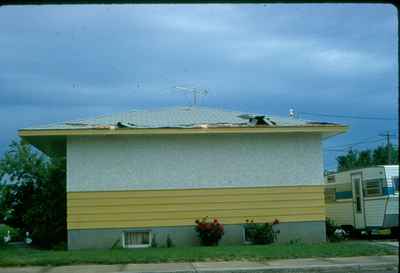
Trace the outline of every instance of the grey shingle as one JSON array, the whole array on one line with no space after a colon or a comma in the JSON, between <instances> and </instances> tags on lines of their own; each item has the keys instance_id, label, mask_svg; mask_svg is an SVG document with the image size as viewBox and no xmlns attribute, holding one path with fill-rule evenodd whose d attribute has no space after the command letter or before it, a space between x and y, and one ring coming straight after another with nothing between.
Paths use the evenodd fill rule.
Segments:
<instances>
[{"instance_id":1,"label":"grey shingle","mask_svg":"<svg viewBox=\"0 0 400 273\"><path fill-rule=\"evenodd\" d=\"M251 127L255 124L248 121L249 119L238 116L265 116L265 120L273 126L301 126L309 124L320 124L317 122L313 122L294 118L290 118L260 114L231 111L205 107L170 107L168 108L162 108L147 110L136 110L88 119L75 120L27 128L23 129L30 130L69 129L84 129L97 128L103 126L117 126L118 124L128 126L134 128L195 128L204 125L211 127Z\"/></svg>"}]
</instances>

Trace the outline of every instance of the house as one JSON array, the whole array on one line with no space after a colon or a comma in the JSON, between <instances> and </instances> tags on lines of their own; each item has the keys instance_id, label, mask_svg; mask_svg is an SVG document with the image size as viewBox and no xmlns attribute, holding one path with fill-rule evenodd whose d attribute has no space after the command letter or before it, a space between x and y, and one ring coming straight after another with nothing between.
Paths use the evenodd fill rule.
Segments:
<instances>
[{"instance_id":1,"label":"house","mask_svg":"<svg viewBox=\"0 0 400 273\"><path fill-rule=\"evenodd\" d=\"M205 216L218 218L225 226L225 234L220 244L234 244L244 242L243 225L247 219L262 222L279 220L279 242L299 239L305 242L325 242L325 218L323 166L321 141L346 131L347 127L339 124L304 121L293 117L286 118L237 112L201 107L177 107L135 111L100 117L53 124L37 127L21 129L18 134L49 156L67 156L67 209L68 249L95 248L109 248L114 245L126 247L145 247L156 241L158 245L165 245L167 236L177 245L199 244L194 229L194 221Z\"/></svg>"}]
</instances>

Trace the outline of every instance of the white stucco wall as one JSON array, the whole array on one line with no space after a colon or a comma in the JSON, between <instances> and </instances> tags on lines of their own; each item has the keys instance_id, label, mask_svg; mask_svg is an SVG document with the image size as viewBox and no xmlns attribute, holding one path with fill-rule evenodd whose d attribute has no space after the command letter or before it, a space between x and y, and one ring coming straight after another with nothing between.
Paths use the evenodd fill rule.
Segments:
<instances>
[{"instance_id":1,"label":"white stucco wall","mask_svg":"<svg viewBox=\"0 0 400 273\"><path fill-rule=\"evenodd\" d=\"M323 169L321 145L321 137L317 134L259 134L253 135L246 134L242 135L186 135L150 136L107 136L69 137L67 143L67 191L101 191L139 189L188 188L268 186L273 185L310 185L323 184Z\"/></svg>"}]
</instances>

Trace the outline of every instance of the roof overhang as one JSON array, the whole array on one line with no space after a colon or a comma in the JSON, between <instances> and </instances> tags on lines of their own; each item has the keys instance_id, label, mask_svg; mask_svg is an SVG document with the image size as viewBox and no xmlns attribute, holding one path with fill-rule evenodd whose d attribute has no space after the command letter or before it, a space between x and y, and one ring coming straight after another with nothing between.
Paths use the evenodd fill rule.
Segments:
<instances>
[{"instance_id":1,"label":"roof overhang","mask_svg":"<svg viewBox=\"0 0 400 273\"><path fill-rule=\"evenodd\" d=\"M346 132L349 127L342 125L308 125L306 126L275 126L223 128L150 128L146 129L120 128L111 127L109 128L83 129L23 129L19 130L19 136L23 138L40 150L50 156L66 156L66 139L70 136L92 136L125 135L174 135L197 134L259 134L304 133L316 133L321 134L324 139Z\"/></svg>"}]
</instances>

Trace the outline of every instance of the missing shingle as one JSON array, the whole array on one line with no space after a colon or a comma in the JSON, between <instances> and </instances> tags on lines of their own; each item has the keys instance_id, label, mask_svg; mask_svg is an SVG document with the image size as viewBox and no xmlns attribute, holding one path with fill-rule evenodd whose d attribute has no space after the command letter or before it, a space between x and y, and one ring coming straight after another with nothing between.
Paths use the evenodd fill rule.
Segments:
<instances>
[{"instance_id":1,"label":"missing shingle","mask_svg":"<svg viewBox=\"0 0 400 273\"><path fill-rule=\"evenodd\" d=\"M275 122L268 117L266 117L265 120L273 125L276 125L276 122Z\"/></svg>"},{"instance_id":2,"label":"missing shingle","mask_svg":"<svg viewBox=\"0 0 400 273\"><path fill-rule=\"evenodd\" d=\"M135 124L131 123L121 122L117 122L117 127L120 128L136 128L137 126Z\"/></svg>"},{"instance_id":3,"label":"missing shingle","mask_svg":"<svg viewBox=\"0 0 400 273\"><path fill-rule=\"evenodd\" d=\"M243 114L245 115L239 115L238 117L243 119L247 119L248 120L250 125L255 126L260 125L264 125L268 126L272 125L276 125L276 123L271 120L267 117L260 115L260 116L248 114Z\"/></svg>"},{"instance_id":4,"label":"missing shingle","mask_svg":"<svg viewBox=\"0 0 400 273\"><path fill-rule=\"evenodd\" d=\"M253 124L255 123L255 125L270 125L269 122L268 124L264 118L264 116L255 116L254 118L250 119L250 123Z\"/></svg>"}]
</instances>

